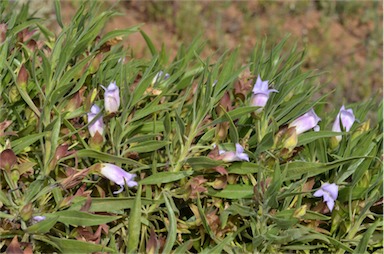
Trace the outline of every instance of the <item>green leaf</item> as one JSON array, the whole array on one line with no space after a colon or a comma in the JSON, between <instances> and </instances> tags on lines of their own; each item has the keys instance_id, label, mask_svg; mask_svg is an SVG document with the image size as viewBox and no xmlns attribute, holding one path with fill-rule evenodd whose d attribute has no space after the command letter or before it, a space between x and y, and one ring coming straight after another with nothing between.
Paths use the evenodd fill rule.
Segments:
<instances>
[{"instance_id":1,"label":"green leaf","mask_svg":"<svg viewBox=\"0 0 384 254\"><path fill-rule=\"evenodd\" d=\"M351 197L351 200L355 200L364 199L367 192L367 188L362 186L347 186L339 191L338 200L341 202L345 202L349 200ZM353 191L352 192L352 193L349 192Z\"/></svg>"},{"instance_id":2,"label":"green leaf","mask_svg":"<svg viewBox=\"0 0 384 254\"><path fill-rule=\"evenodd\" d=\"M328 163L318 163L314 162L296 161L287 163L286 174L286 179L284 180L292 180L297 179L302 177L305 173L307 177L310 177L318 175L345 164L354 160L360 159L363 157L350 157L348 158L338 160Z\"/></svg>"},{"instance_id":3,"label":"green leaf","mask_svg":"<svg viewBox=\"0 0 384 254\"><path fill-rule=\"evenodd\" d=\"M142 186L143 185L139 184L135 199L134 204L130 212L128 226L128 236L129 236L128 240L127 249L128 253L136 252L137 251L140 239L141 227L141 192Z\"/></svg>"},{"instance_id":4,"label":"green leaf","mask_svg":"<svg viewBox=\"0 0 384 254\"><path fill-rule=\"evenodd\" d=\"M113 253L114 251L113 249L99 244L70 239L53 237L54 236L49 236L49 240L50 240L55 244L56 244L62 253L87 253L102 252L106 252Z\"/></svg>"},{"instance_id":5,"label":"green leaf","mask_svg":"<svg viewBox=\"0 0 384 254\"><path fill-rule=\"evenodd\" d=\"M58 217L56 216L57 217L47 218L44 220L32 225L26 229L27 232L33 234L44 234L50 231L51 228L55 225L58 220Z\"/></svg>"},{"instance_id":6,"label":"green leaf","mask_svg":"<svg viewBox=\"0 0 384 254\"><path fill-rule=\"evenodd\" d=\"M230 243L234 240L235 236L234 234L230 233L228 236L218 243L215 247L208 249L208 248L204 250L201 254L218 253L223 253L222 251L225 247L230 246L231 246Z\"/></svg>"},{"instance_id":7,"label":"green leaf","mask_svg":"<svg viewBox=\"0 0 384 254\"><path fill-rule=\"evenodd\" d=\"M163 252L164 253L171 253L173 247L176 241L177 231L177 225L175 213L172 208L171 201L173 204L173 199L166 194L164 192L163 194L166 206L169 221L169 225L167 228L168 233L164 247Z\"/></svg>"},{"instance_id":8,"label":"green leaf","mask_svg":"<svg viewBox=\"0 0 384 254\"><path fill-rule=\"evenodd\" d=\"M143 153L155 151L169 144L171 142L166 141L162 141L148 140L150 141L145 141L141 142L136 145L131 145L127 151L128 152L132 152Z\"/></svg>"},{"instance_id":9,"label":"green leaf","mask_svg":"<svg viewBox=\"0 0 384 254\"><path fill-rule=\"evenodd\" d=\"M134 197L114 197L112 198L92 198L92 200L91 205L89 211L92 212L115 212L121 210L127 209L131 209L134 205L135 199ZM84 198L78 202L74 202L68 210L75 210L79 211L84 204L86 200L86 198ZM142 198L141 201L142 205L161 204L165 202L163 200L159 200L145 199Z\"/></svg>"},{"instance_id":10,"label":"green leaf","mask_svg":"<svg viewBox=\"0 0 384 254\"><path fill-rule=\"evenodd\" d=\"M61 12L61 5L59 0L55 0L54 3L55 10L56 16L55 14L57 22L62 29L63 27Z\"/></svg>"},{"instance_id":11,"label":"green leaf","mask_svg":"<svg viewBox=\"0 0 384 254\"><path fill-rule=\"evenodd\" d=\"M218 191L211 188L208 189L208 195L215 197L231 199L252 198L254 193L252 185L246 185L238 184L236 185L227 185L225 189Z\"/></svg>"},{"instance_id":12,"label":"green leaf","mask_svg":"<svg viewBox=\"0 0 384 254\"><path fill-rule=\"evenodd\" d=\"M35 198L37 194L41 193L44 188L45 186L46 188L46 182L43 180L35 180L29 185L28 190L25 194L24 198L26 203L30 202Z\"/></svg>"},{"instance_id":13,"label":"green leaf","mask_svg":"<svg viewBox=\"0 0 384 254\"><path fill-rule=\"evenodd\" d=\"M365 231L362 238L353 253L355 254L366 253L368 244L370 240L372 235L378 226L378 225L382 225L382 220L377 219L366 231Z\"/></svg>"},{"instance_id":14,"label":"green leaf","mask_svg":"<svg viewBox=\"0 0 384 254\"><path fill-rule=\"evenodd\" d=\"M47 218L58 217L58 221L64 223L73 225L78 226L93 226L107 223L118 219L122 217L118 216L114 216L98 215L92 214L85 212L70 210L66 210L64 211L60 211L56 212L53 214L44 214Z\"/></svg>"},{"instance_id":15,"label":"green leaf","mask_svg":"<svg viewBox=\"0 0 384 254\"><path fill-rule=\"evenodd\" d=\"M298 142L297 146L301 146L309 143L321 138L329 138L331 137L343 135L344 134L339 132L325 131L319 131L317 132L309 132L301 134L298 137Z\"/></svg>"},{"instance_id":16,"label":"green leaf","mask_svg":"<svg viewBox=\"0 0 384 254\"><path fill-rule=\"evenodd\" d=\"M242 175L249 174L254 174L264 170L265 168L255 163L245 162L239 162L235 163L231 163L233 164L228 168L228 173L233 174L238 174Z\"/></svg>"},{"instance_id":17,"label":"green leaf","mask_svg":"<svg viewBox=\"0 0 384 254\"><path fill-rule=\"evenodd\" d=\"M67 157L69 160L69 158L73 158L77 156L79 158L92 158L97 159L103 162L118 163L137 166L145 166L145 165L141 163L131 159L112 155L94 150L90 149L84 149L76 152L76 154Z\"/></svg>"},{"instance_id":18,"label":"green leaf","mask_svg":"<svg viewBox=\"0 0 384 254\"><path fill-rule=\"evenodd\" d=\"M0 213L0 218L3 218L11 220L15 219L15 216L7 213L1 212Z\"/></svg>"},{"instance_id":19,"label":"green leaf","mask_svg":"<svg viewBox=\"0 0 384 254\"><path fill-rule=\"evenodd\" d=\"M162 172L156 173L143 179L139 183L143 185L152 185L172 182L185 178L193 174L192 170L188 171L172 172Z\"/></svg>"},{"instance_id":20,"label":"green leaf","mask_svg":"<svg viewBox=\"0 0 384 254\"><path fill-rule=\"evenodd\" d=\"M16 155L23 151L26 148L37 141L38 140L46 135L46 132L41 132L43 133L40 133L29 135L13 141L11 142L12 146L12 149Z\"/></svg>"},{"instance_id":21,"label":"green leaf","mask_svg":"<svg viewBox=\"0 0 384 254\"><path fill-rule=\"evenodd\" d=\"M105 34L98 43L96 47L94 48L98 49L105 43L109 40L118 37L122 36L126 36L132 33L139 31L139 27L143 25L141 24L131 27L126 29L116 30L111 31Z\"/></svg>"},{"instance_id":22,"label":"green leaf","mask_svg":"<svg viewBox=\"0 0 384 254\"><path fill-rule=\"evenodd\" d=\"M225 164L221 161L214 160L204 156L198 156L196 157L189 158L188 157L187 162L194 170L209 169Z\"/></svg>"},{"instance_id":23,"label":"green leaf","mask_svg":"<svg viewBox=\"0 0 384 254\"><path fill-rule=\"evenodd\" d=\"M233 120L235 120L246 115L255 111L260 107L250 106L246 106L244 107L237 108L231 111L227 112L228 113L228 116L221 116L223 117L218 118L211 122L213 123L207 124L210 126L218 124L226 121L229 115L229 117Z\"/></svg>"},{"instance_id":24,"label":"green leaf","mask_svg":"<svg viewBox=\"0 0 384 254\"><path fill-rule=\"evenodd\" d=\"M144 39L150 51L152 56L154 56L158 54L158 53L153 43L149 37L144 31L140 29L140 32Z\"/></svg>"}]
</instances>

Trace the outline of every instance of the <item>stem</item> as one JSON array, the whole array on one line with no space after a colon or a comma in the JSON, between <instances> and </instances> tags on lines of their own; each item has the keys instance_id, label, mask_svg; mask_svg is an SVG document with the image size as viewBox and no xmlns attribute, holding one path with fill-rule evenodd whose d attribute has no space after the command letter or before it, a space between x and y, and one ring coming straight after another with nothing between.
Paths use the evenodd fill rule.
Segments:
<instances>
[{"instance_id":1,"label":"stem","mask_svg":"<svg viewBox=\"0 0 384 254\"><path fill-rule=\"evenodd\" d=\"M180 171L180 170L183 165L186 158L187 157L192 144L192 142L195 136L193 135L189 135L186 144L185 144L181 153L179 157L176 165L173 171L173 172L177 172ZM194 130L192 133L195 134Z\"/></svg>"}]
</instances>

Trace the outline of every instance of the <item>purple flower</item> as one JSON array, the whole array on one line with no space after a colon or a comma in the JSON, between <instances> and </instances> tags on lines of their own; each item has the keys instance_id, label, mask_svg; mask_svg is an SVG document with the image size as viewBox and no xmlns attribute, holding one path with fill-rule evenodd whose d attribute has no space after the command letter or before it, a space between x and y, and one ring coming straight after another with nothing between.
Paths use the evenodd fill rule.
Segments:
<instances>
[{"instance_id":1,"label":"purple flower","mask_svg":"<svg viewBox=\"0 0 384 254\"><path fill-rule=\"evenodd\" d=\"M88 126L88 127L91 137L94 137L97 131L101 135L103 135L104 129L104 125L103 120L101 115L95 122L89 125ZM100 109L97 105L93 105L91 108L91 110L88 114L87 112L88 119L88 123L90 123L96 116L100 111Z\"/></svg>"},{"instance_id":2,"label":"purple flower","mask_svg":"<svg viewBox=\"0 0 384 254\"><path fill-rule=\"evenodd\" d=\"M44 216L33 216L32 219L34 222L39 222L44 220L47 218Z\"/></svg>"},{"instance_id":3,"label":"purple flower","mask_svg":"<svg viewBox=\"0 0 384 254\"><path fill-rule=\"evenodd\" d=\"M312 108L311 110L306 113L295 120L289 124L288 128L295 127L297 135L298 135L311 129L314 129L315 131L319 131L319 126L317 125L320 120L321 122L321 118L319 118L316 114Z\"/></svg>"},{"instance_id":4,"label":"purple flower","mask_svg":"<svg viewBox=\"0 0 384 254\"><path fill-rule=\"evenodd\" d=\"M251 105L254 106L264 107L266 104L269 98L269 94L272 92L278 92L277 90L273 89L268 89L268 80L266 81L262 81L259 75L252 91L253 91L253 94L251 100ZM256 111L258 113L262 110L261 108Z\"/></svg>"},{"instance_id":5,"label":"purple flower","mask_svg":"<svg viewBox=\"0 0 384 254\"><path fill-rule=\"evenodd\" d=\"M120 105L119 88L116 84L116 82L111 82L107 88L106 89L103 85L102 88L105 90L104 97L105 111L106 109L107 113L114 113L118 111Z\"/></svg>"},{"instance_id":6,"label":"purple flower","mask_svg":"<svg viewBox=\"0 0 384 254\"><path fill-rule=\"evenodd\" d=\"M219 154L222 161L223 160L224 162L243 161L249 161L249 158L247 154L245 152L244 154L244 149L241 145L237 143L236 146L236 151L229 151L219 150Z\"/></svg>"},{"instance_id":7,"label":"purple flower","mask_svg":"<svg viewBox=\"0 0 384 254\"><path fill-rule=\"evenodd\" d=\"M330 184L328 183L324 183L319 190L316 191L313 195L316 197L323 197L323 201L326 202L327 205L330 211L332 211L334 207L335 201L337 199L338 195L338 186L334 183Z\"/></svg>"},{"instance_id":8,"label":"purple flower","mask_svg":"<svg viewBox=\"0 0 384 254\"><path fill-rule=\"evenodd\" d=\"M102 163L102 166L100 172L102 175L115 183L121 187L118 191L112 192L115 194L121 193L123 191L125 183L126 183L128 187L131 187L139 185L133 179L137 176L134 174L132 174L125 171L121 168L115 165L108 163Z\"/></svg>"},{"instance_id":9,"label":"purple flower","mask_svg":"<svg viewBox=\"0 0 384 254\"><path fill-rule=\"evenodd\" d=\"M345 109L344 104L340 109L340 110L336 118L332 128L332 131L337 132L341 132L341 126L348 132L351 128L355 120L355 117L352 109ZM339 142L341 140L341 136L336 136L336 138Z\"/></svg>"}]
</instances>

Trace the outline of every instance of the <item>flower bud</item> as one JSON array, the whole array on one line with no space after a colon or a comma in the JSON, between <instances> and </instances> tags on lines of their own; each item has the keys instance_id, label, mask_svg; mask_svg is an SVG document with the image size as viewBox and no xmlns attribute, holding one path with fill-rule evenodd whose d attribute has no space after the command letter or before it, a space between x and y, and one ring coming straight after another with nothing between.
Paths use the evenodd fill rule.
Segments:
<instances>
[{"instance_id":1,"label":"flower bud","mask_svg":"<svg viewBox=\"0 0 384 254\"><path fill-rule=\"evenodd\" d=\"M1 23L0 26L0 43L3 43L5 40L6 39L7 25L6 23Z\"/></svg>"},{"instance_id":2,"label":"flower bud","mask_svg":"<svg viewBox=\"0 0 384 254\"><path fill-rule=\"evenodd\" d=\"M106 88L102 86L105 91L104 96L104 100L105 110L106 110L108 114L117 112L119 108L120 104L119 89L115 82L111 82L107 88Z\"/></svg>"},{"instance_id":3,"label":"flower bud","mask_svg":"<svg viewBox=\"0 0 384 254\"><path fill-rule=\"evenodd\" d=\"M283 138L283 147L288 149L289 152L291 152L296 146L298 142L298 137L295 128L288 128L286 132L284 133Z\"/></svg>"},{"instance_id":4,"label":"flower bud","mask_svg":"<svg viewBox=\"0 0 384 254\"><path fill-rule=\"evenodd\" d=\"M7 171L10 171L17 162L17 158L15 154L12 149L6 149L0 153L0 168Z\"/></svg>"},{"instance_id":5,"label":"flower bud","mask_svg":"<svg viewBox=\"0 0 384 254\"><path fill-rule=\"evenodd\" d=\"M101 135L103 135L104 131L104 125L103 121L102 116L98 117L96 121L92 123L91 124L92 120L99 114L100 110L100 109L97 105L93 105L91 108L91 110L88 114L87 112L88 119L88 123L91 123L88 126L88 127L91 137L94 137L97 131Z\"/></svg>"},{"instance_id":6,"label":"flower bud","mask_svg":"<svg viewBox=\"0 0 384 254\"><path fill-rule=\"evenodd\" d=\"M296 134L298 135L311 129L313 129L316 131L320 130L319 129L318 122L321 121L321 117L320 119L316 114L312 108L311 110L306 113L298 118L288 125L288 128L295 127L296 129Z\"/></svg>"},{"instance_id":7,"label":"flower bud","mask_svg":"<svg viewBox=\"0 0 384 254\"><path fill-rule=\"evenodd\" d=\"M17 79L17 85L22 89L26 91L27 87L28 75L28 73L24 65L25 64L21 65L20 71L19 71Z\"/></svg>"},{"instance_id":8,"label":"flower bud","mask_svg":"<svg viewBox=\"0 0 384 254\"><path fill-rule=\"evenodd\" d=\"M89 69L89 73L92 74L96 72L99 68L101 62L103 58L103 53L98 53L93 59L90 64Z\"/></svg>"},{"instance_id":9,"label":"flower bud","mask_svg":"<svg viewBox=\"0 0 384 254\"><path fill-rule=\"evenodd\" d=\"M364 122L356 128L357 129L353 132L352 136L352 140L356 139L358 137L362 134L368 131L369 131L370 127L370 119L368 119L368 120Z\"/></svg>"},{"instance_id":10,"label":"flower bud","mask_svg":"<svg viewBox=\"0 0 384 254\"><path fill-rule=\"evenodd\" d=\"M30 203L26 204L22 209L21 208L20 215L23 221L27 221L31 219L32 217L33 212L33 208L32 203Z\"/></svg>"}]
</instances>

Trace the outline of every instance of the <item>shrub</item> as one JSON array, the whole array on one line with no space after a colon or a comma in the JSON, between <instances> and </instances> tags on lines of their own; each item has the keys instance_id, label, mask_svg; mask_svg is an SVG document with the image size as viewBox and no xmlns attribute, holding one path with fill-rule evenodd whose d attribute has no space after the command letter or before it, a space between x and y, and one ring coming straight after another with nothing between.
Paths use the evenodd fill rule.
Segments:
<instances>
[{"instance_id":1,"label":"shrub","mask_svg":"<svg viewBox=\"0 0 384 254\"><path fill-rule=\"evenodd\" d=\"M58 23L62 30L56 35L45 27L43 21L26 15L28 7L24 6L17 15L9 11L10 6L2 2L0 32L0 69L1 91L0 142L1 189L0 194L1 250L9 252L125 252L170 253L200 252L204 253L281 252L304 253L315 252L382 252L382 107L374 100L351 105L325 113L326 95L313 100L315 93L321 92L321 86L316 83L317 72L302 72L304 53L294 48L288 52L284 48L285 39L267 52L264 42L256 46L249 59L237 59L236 50L228 52L214 61L200 58L201 40L196 39L188 46L182 46L172 63L167 63L167 50L157 51L150 39L138 26L101 34L104 23L116 13L109 10L100 12L100 4L83 3L68 26L61 23L59 2L55 4ZM119 38L140 31L152 55L152 59L135 59L119 42ZM366 118L368 110L378 110L377 123L373 124Z\"/></svg>"}]
</instances>

